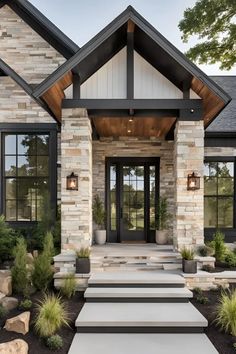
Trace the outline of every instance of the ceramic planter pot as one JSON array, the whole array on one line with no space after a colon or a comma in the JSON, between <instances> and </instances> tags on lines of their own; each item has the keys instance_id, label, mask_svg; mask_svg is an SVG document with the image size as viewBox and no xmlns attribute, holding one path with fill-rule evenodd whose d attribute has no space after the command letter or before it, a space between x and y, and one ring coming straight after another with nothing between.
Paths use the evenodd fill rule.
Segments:
<instances>
[{"instance_id":1,"label":"ceramic planter pot","mask_svg":"<svg viewBox=\"0 0 236 354\"><path fill-rule=\"evenodd\" d=\"M106 230L96 230L95 233L95 243L99 245L104 245L106 242Z\"/></svg>"},{"instance_id":2,"label":"ceramic planter pot","mask_svg":"<svg viewBox=\"0 0 236 354\"><path fill-rule=\"evenodd\" d=\"M160 245L163 245L168 243L168 230L156 230L156 243Z\"/></svg>"},{"instance_id":3,"label":"ceramic planter pot","mask_svg":"<svg viewBox=\"0 0 236 354\"><path fill-rule=\"evenodd\" d=\"M182 262L182 268L184 273L194 274L197 273L197 261L195 260L187 260L183 259Z\"/></svg>"},{"instance_id":4,"label":"ceramic planter pot","mask_svg":"<svg viewBox=\"0 0 236 354\"><path fill-rule=\"evenodd\" d=\"M76 261L76 273L79 273L86 274L90 273L90 259L88 258L78 258L77 256Z\"/></svg>"}]
</instances>

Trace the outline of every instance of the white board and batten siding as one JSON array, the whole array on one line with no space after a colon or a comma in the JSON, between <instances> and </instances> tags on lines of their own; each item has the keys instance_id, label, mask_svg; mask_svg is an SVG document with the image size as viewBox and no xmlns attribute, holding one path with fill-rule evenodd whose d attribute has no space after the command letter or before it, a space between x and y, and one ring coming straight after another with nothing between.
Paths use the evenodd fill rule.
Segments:
<instances>
[{"instance_id":1,"label":"white board and batten siding","mask_svg":"<svg viewBox=\"0 0 236 354\"><path fill-rule=\"evenodd\" d=\"M88 99L127 99L127 69L126 46L121 51L112 58L95 73L85 82L81 86L81 98ZM136 52L134 52L134 99L179 99L183 98L183 92L180 90L143 58ZM72 98L72 87L70 86L65 92L67 98ZM190 98L200 98L191 89L190 94Z\"/></svg>"}]
</instances>

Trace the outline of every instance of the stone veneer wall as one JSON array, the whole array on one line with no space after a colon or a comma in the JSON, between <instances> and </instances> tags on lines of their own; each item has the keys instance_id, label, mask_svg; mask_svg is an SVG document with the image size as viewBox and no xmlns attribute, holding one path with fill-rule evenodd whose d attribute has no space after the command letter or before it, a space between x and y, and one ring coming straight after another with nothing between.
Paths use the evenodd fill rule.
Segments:
<instances>
[{"instance_id":1,"label":"stone veneer wall","mask_svg":"<svg viewBox=\"0 0 236 354\"><path fill-rule=\"evenodd\" d=\"M40 83L43 80L63 63L65 62L65 58L52 47L29 26L11 9L6 5L0 8L0 58L6 62L6 63L29 83L34 84Z\"/></svg>"},{"instance_id":2,"label":"stone veneer wall","mask_svg":"<svg viewBox=\"0 0 236 354\"><path fill-rule=\"evenodd\" d=\"M175 134L174 154L175 188L175 207L174 230L174 244L179 249L184 246L192 246L199 245L204 243L204 186L203 179L204 145L204 130L203 121L179 121L176 123ZM187 191L187 178L188 174L194 172L198 173L201 177L200 184L200 190L192 191Z\"/></svg>"},{"instance_id":3,"label":"stone veneer wall","mask_svg":"<svg viewBox=\"0 0 236 354\"><path fill-rule=\"evenodd\" d=\"M63 109L62 114L61 141L61 225L62 235L61 243L64 250L73 248L77 248L91 244L92 234L92 146L91 125L85 109ZM78 175L78 191L71 191L66 189L66 177L73 172Z\"/></svg>"},{"instance_id":4,"label":"stone veneer wall","mask_svg":"<svg viewBox=\"0 0 236 354\"><path fill-rule=\"evenodd\" d=\"M104 138L99 141L93 141L93 196L98 193L104 201L105 195L105 158L118 156L121 157L160 157L160 194L167 197L169 205L169 211L173 216L174 208L174 182L173 159L173 142L157 139L143 140L145 139L123 137L116 140L109 138ZM172 236L172 230L170 230L170 239Z\"/></svg>"},{"instance_id":5,"label":"stone veneer wall","mask_svg":"<svg viewBox=\"0 0 236 354\"><path fill-rule=\"evenodd\" d=\"M204 156L207 157L236 157L236 148L232 147L205 147L204 152Z\"/></svg>"}]
</instances>

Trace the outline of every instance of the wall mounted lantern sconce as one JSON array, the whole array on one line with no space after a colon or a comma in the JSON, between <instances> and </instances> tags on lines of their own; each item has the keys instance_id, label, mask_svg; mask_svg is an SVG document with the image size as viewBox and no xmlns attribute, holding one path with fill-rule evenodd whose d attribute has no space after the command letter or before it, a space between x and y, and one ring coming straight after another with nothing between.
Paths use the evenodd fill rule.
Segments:
<instances>
[{"instance_id":1,"label":"wall mounted lantern sconce","mask_svg":"<svg viewBox=\"0 0 236 354\"><path fill-rule=\"evenodd\" d=\"M192 174L188 174L187 181L187 190L195 191L196 190L200 189L200 176L197 176L194 171Z\"/></svg>"},{"instance_id":2,"label":"wall mounted lantern sconce","mask_svg":"<svg viewBox=\"0 0 236 354\"><path fill-rule=\"evenodd\" d=\"M77 192L78 188L78 175L74 174L74 172L73 172L68 176L67 177L67 184L66 186L67 190L76 190Z\"/></svg>"}]
</instances>

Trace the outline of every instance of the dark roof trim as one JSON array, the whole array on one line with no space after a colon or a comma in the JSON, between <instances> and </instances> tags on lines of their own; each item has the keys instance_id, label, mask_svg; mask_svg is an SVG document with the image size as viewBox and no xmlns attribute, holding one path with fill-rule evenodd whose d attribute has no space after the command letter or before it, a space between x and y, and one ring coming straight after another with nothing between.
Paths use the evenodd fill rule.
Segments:
<instances>
[{"instance_id":1,"label":"dark roof trim","mask_svg":"<svg viewBox=\"0 0 236 354\"><path fill-rule=\"evenodd\" d=\"M40 99L35 97L33 94L33 90L31 86L22 78L9 66L1 59L0 60L0 71L4 72L5 75L10 77L37 103L46 111L50 114L50 115L57 123L57 120L55 116L48 106Z\"/></svg>"},{"instance_id":2,"label":"dark roof trim","mask_svg":"<svg viewBox=\"0 0 236 354\"><path fill-rule=\"evenodd\" d=\"M205 132L205 137L204 141L205 147L236 147L236 132Z\"/></svg>"},{"instance_id":3,"label":"dark roof trim","mask_svg":"<svg viewBox=\"0 0 236 354\"><path fill-rule=\"evenodd\" d=\"M60 30L27 0L0 0L0 6L7 5L16 13L34 30L60 53L67 59L73 56L80 48L68 37Z\"/></svg>"},{"instance_id":4,"label":"dark roof trim","mask_svg":"<svg viewBox=\"0 0 236 354\"><path fill-rule=\"evenodd\" d=\"M147 21L131 6L127 6L129 7L123 12L84 46L70 59L44 80L37 88L34 93L37 97L41 96L46 91L67 72L71 70L100 44L119 28L119 27L130 19L138 26L159 45L172 57L190 73L196 77L209 87L218 96L227 104L231 100L230 96L196 66L190 61L176 48L166 39Z\"/></svg>"}]
</instances>

